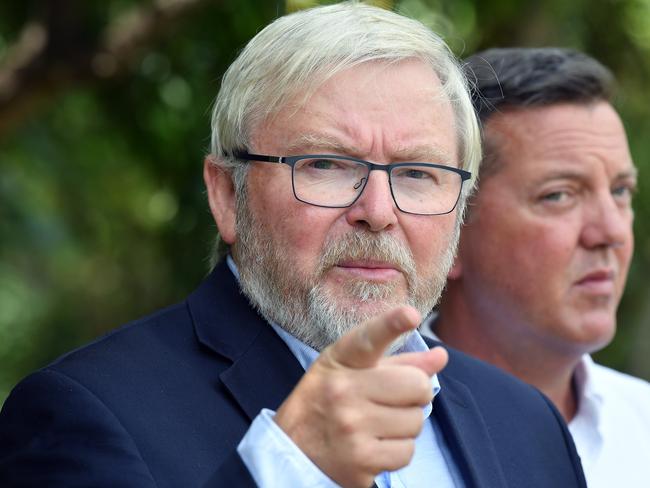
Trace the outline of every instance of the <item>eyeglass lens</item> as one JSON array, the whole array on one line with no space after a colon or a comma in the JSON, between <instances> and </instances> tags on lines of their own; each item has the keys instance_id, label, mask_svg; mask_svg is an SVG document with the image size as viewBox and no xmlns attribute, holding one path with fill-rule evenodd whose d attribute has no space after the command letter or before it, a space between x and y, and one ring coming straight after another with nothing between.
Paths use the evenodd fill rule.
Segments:
<instances>
[{"instance_id":1,"label":"eyeglass lens","mask_svg":"<svg viewBox=\"0 0 650 488\"><path fill-rule=\"evenodd\" d=\"M343 207L351 205L363 190L369 176L370 168L364 163L352 160L331 158L304 158L297 161L293 167L293 181L296 197L304 202L327 207ZM390 172L391 191L396 204L402 211L421 214L434 214L447 213L453 209L460 193L462 179L458 173L447 169L413 163L409 165L392 166Z\"/></svg>"}]
</instances>

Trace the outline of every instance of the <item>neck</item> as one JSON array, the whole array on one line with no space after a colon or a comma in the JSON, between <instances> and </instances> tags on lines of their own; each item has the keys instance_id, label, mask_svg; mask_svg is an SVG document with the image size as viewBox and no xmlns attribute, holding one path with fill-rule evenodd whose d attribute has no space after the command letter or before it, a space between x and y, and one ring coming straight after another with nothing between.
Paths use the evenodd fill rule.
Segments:
<instances>
[{"instance_id":1,"label":"neck","mask_svg":"<svg viewBox=\"0 0 650 488\"><path fill-rule=\"evenodd\" d=\"M524 337L516 332L527 326L510 321L500 321L482 311L479 313L464 302L455 307L453 303L453 293L448 293L440 306L440 314L434 325L434 331L444 343L498 367L541 390L554 404L568 423L575 416L577 409L577 400L573 385L573 374L582 354L574 351L557 351L551 348L546 348L537 340Z\"/></svg>"}]
</instances>

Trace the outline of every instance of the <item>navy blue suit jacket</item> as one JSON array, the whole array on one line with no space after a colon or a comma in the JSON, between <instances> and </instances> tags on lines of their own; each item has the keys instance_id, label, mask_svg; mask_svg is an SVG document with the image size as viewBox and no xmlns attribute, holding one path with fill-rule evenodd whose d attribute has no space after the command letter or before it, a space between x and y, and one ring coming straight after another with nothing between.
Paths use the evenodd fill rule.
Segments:
<instances>
[{"instance_id":1,"label":"navy blue suit jacket","mask_svg":"<svg viewBox=\"0 0 650 488\"><path fill-rule=\"evenodd\" d=\"M226 487L255 486L235 448L262 407L277 409L303 374L300 365L271 327L250 307L225 263L221 263L203 284L184 302L131 324L65 356L23 380L11 393L0 414L0 486L5 487ZM434 403L434 413L468 486L488 488L509 487L585 487L583 475L570 435L555 408L537 391L485 364L451 350L449 364L439 376L442 391Z\"/></svg>"}]
</instances>

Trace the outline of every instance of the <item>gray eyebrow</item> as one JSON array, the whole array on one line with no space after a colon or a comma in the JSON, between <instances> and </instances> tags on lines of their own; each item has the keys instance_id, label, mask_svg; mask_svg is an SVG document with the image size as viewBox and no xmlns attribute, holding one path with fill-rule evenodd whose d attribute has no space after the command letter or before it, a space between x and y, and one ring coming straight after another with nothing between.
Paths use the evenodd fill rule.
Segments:
<instances>
[{"instance_id":1,"label":"gray eyebrow","mask_svg":"<svg viewBox=\"0 0 650 488\"><path fill-rule=\"evenodd\" d=\"M454 166L451 159L447 153L434 146L426 145L419 146L408 146L399 148L393 152L393 156L397 159L404 161L423 162L429 162Z\"/></svg>"},{"instance_id":2,"label":"gray eyebrow","mask_svg":"<svg viewBox=\"0 0 650 488\"><path fill-rule=\"evenodd\" d=\"M346 145L336 138L326 134L312 133L306 133L301 135L288 146L287 150L290 154L304 150L305 147L312 147L320 151L327 152L329 151L340 154L354 156L358 156L360 152L358 148ZM448 154L433 146L427 145L419 146L405 146L397 149L393 152L392 156L395 161L430 162L440 164L452 165Z\"/></svg>"},{"instance_id":3,"label":"gray eyebrow","mask_svg":"<svg viewBox=\"0 0 650 488\"><path fill-rule=\"evenodd\" d=\"M313 147L325 151L331 151L343 154L352 155L359 152L353 148L346 145L336 138L328 135L315 133L306 133L301 135L288 146L287 150L291 153L303 150L304 147Z\"/></svg>"}]
</instances>

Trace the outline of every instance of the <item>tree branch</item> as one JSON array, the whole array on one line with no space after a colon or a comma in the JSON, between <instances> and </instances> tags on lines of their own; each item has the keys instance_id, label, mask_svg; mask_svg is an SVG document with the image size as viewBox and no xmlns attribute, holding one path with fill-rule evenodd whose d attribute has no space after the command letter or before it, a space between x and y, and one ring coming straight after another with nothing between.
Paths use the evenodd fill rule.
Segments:
<instances>
[{"instance_id":1,"label":"tree branch","mask_svg":"<svg viewBox=\"0 0 650 488\"><path fill-rule=\"evenodd\" d=\"M99 36L93 37L88 31L88 23L79 9L86 3L67 0L49 0L42 20L34 20L25 25L15 44L9 48L5 60L0 66L0 140L19 126L46 101L53 99L59 94L75 84L114 78L130 70L133 64L154 41L163 36L183 18L214 0L155 0L152 4L127 11L105 27Z\"/></svg>"}]
</instances>

